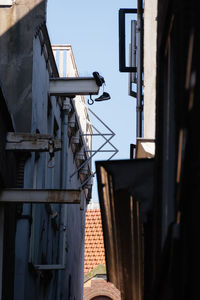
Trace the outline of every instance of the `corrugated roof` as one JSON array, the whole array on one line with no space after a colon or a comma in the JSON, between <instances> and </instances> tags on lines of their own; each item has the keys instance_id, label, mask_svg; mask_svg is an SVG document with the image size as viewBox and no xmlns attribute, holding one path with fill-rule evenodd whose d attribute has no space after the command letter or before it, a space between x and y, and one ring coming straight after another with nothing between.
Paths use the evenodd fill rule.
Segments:
<instances>
[{"instance_id":1,"label":"corrugated roof","mask_svg":"<svg viewBox=\"0 0 200 300\"><path fill-rule=\"evenodd\" d=\"M98 265L103 264L105 265L105 254L103 236L101 217L100 209L91 209L86 212L85 237L85 257L84 270L84 274L88 273L89 272Z\"/></svg>"}]
</instances>

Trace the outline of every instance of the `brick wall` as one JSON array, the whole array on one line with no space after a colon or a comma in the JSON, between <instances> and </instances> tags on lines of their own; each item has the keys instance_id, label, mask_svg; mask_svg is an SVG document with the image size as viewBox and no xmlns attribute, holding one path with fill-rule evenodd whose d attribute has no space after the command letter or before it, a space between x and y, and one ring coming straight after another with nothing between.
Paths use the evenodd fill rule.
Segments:
<instances>
[{"instance_id":1,"label":"brick wall","mask_svg":"<svg viewBox=\"0 0 200 300\"><path fill-rule=\"evenodd\" d=\"M92 279L90 283L90 286L86 285L88 286L84 287L84 295L83 299L86 300L91 300L95 297L100 296L105 296L112 300L119 300L121 299L119 290L111 283L106 281L103 279Z\"/></svg>"}]
</instances>

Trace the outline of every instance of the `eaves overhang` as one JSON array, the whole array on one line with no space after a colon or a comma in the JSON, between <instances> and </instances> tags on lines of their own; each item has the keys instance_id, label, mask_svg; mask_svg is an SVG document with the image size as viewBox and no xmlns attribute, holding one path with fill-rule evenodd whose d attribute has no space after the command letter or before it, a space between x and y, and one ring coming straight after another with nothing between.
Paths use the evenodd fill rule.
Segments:
<instances>
[{"instance_id":1,"label":"eaves overhang","mask_svg":"<svg viewBox=\"0 0 200 300\"><path fill-rule=\"evenodd\" d=\"M138 300L142 299L143 280L143 256L142 233L142 223L145 222L147 216L152 207L153 194L154 190L153 186L154 176L154 159L137 159L133 160L105 161L96 162L98 189L102 218L104 238L108 281L112 282L120 291L122 300Z\"/></svg>"}]
</instances>

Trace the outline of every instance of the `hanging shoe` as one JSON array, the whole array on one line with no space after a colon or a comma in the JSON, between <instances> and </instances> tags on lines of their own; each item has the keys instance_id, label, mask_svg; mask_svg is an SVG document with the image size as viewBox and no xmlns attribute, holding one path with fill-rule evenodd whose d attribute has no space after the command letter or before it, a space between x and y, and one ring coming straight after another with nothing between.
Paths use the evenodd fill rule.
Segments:
<instances>
[{"instance_id":1,"label":"hanging shoe","mask_svg":"<svg viewBox=\"0 0 200 300\"><path fill-rule=\"evenodd\" d=\"M101 85L105 84L105 81L103 77L97 72L93 72L93 75L97 85L99 86L103 86Z\"/></svg>"},{"instance_id":2,"label":"hanging shoe","mask_svg":"<svg viewBox=\"0 0 200 300\"><path fill-rule=\"evenodd\" d=\"M97 101L102 101L111 99L110 95L108 95L110 94L106 92L102 92L104 93L99 97L94 100Z\"/></svg>"}]
</instances>

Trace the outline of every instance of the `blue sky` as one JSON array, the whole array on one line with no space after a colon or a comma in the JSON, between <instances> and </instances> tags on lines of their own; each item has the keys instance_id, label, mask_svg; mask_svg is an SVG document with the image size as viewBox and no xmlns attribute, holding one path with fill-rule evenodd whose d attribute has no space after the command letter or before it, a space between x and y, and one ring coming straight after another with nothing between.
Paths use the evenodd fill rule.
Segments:
<instances>
[{"instance_id":1,"label":"blue sky","mask_svg":"<svg viewBox=\"0 0 200 300\"><path fill-rule=\"evenodd\" d=\"M91 108L116 134L111 142L120 150L115 159L129 159L129 144L135 142L135 106L136 100L128 95L128 73L119 73L118 38L118 10L121 8L136 8L136 0L116 0L112 1L106 0L99 1L85 0L86 1L76 0L71 1L63 0L48 0L48 5L47 24L52 44L71 44L80 76L91 76L94 71L98 71L105 79L106 83L105 91L109 92L111 96L111 100L99 103L96 102ZM108 159L108 154L94 155L94 160ZM94 186L93 201L97 201L96 184Z\"/></svg>"}]
</instances>

